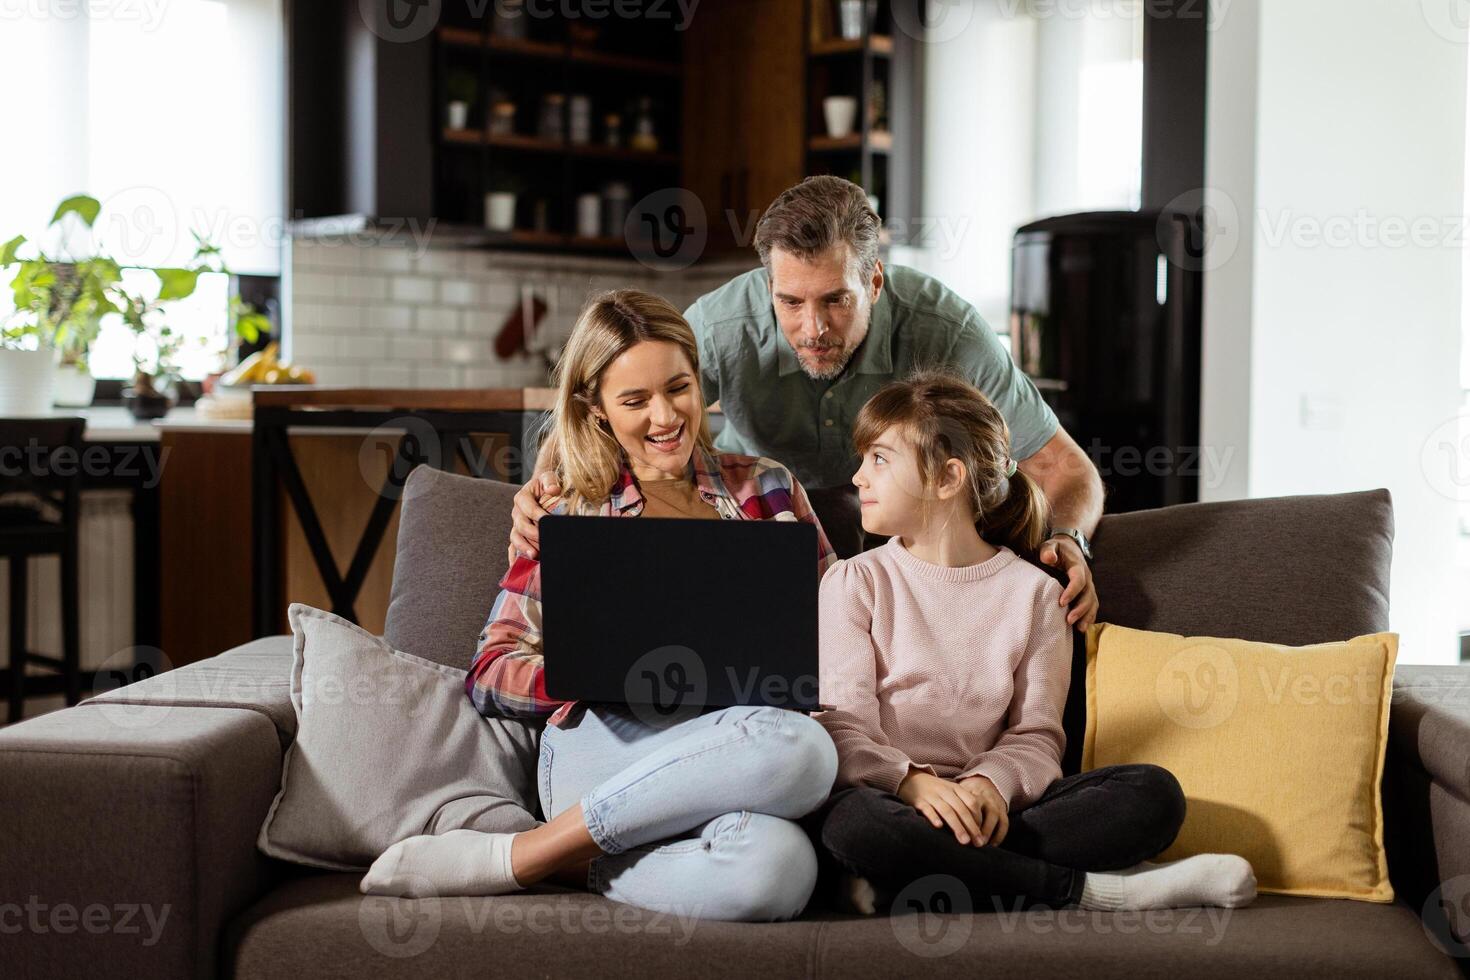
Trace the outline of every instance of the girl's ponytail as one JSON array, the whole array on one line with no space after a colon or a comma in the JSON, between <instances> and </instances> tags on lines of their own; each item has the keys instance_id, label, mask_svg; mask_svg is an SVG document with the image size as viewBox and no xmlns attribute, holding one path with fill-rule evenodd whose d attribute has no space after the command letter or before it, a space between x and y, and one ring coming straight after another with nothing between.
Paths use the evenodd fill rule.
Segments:
<instances>
[{"instance_id":1,"label":"girl's ponytail","mask_svg":"<svg viewBox=\"0 0 1470 980\"><path fill-rule=\"evenodd\" d=\"M993 544L1002 544L1019 554L1035 554L1045 540L1049 524L1049 505L1039 485L1018 468L1006 481L1009 485L999 504L991 509L980 514L976 522L978 531L985 540Z\"/></svg>"}]
</instances>

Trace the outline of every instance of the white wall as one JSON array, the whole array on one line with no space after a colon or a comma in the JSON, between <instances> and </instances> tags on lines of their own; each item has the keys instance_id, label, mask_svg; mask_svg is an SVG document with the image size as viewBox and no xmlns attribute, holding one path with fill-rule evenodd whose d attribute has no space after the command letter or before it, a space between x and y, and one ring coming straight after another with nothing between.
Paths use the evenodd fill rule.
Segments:
<instances>
[{"instance_id":1,"label":"white wall","mask_svg":"<svg viewBox=\"0 0 1470 980\"><path fill-rule=\"evenodd\" d=\"M1239 446L1247 465L1212 498L1334 492L1387 486L1395 497L1396 538L1391 597L1392 627L1403 635L1402 662L1448 662L1456 658L1454 581L1455 505L1421 458L1427 439L1457 412L1462 262L1458 248L1444 242L1465 211L1466 46L1434 32L1417 3L1385 3L1380 0L1235 0L1212 39L1208 184L1222 192L1238 213L1243 239L1216 241L1235 253L1207 274L1203 440L1208 446ZM1414 221L1424 221L1425 242L1405 241Z\"/></svg>"},{"instance_id":2,"label":"white wall","mask_svg":"<svg viewBox=\"0 0 1470 980\"><path fill-rule=\"evenodd\" d=\"M921 248L895 250L894 260L932 273L973 304L992 327L1004 331L1009 317L1011 241L1016 228L1048 214L1138 206L1141 129L1141 23L1138 6L1104 0L1043 5L1033 9L1018 0L944 1L938 21L943 33L926 47L925 85L924 212L930 226Z\"/></svg>"}]
</instances>

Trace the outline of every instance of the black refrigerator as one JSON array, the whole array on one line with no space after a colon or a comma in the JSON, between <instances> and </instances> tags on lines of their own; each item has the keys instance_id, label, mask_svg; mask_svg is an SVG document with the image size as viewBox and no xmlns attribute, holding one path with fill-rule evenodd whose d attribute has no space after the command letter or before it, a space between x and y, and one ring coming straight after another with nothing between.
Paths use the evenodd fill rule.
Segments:
<instances>
[{"instance_id":1,"label":"black refrigerator","mask_svg":"<svg viewBox=\"0 0 1470 980\"><path fill-rule=\"evenodd\" d=\"M1199 446L1200 343L1203 262L1196 219L1184 214L1143 211L1086 213L1047 218L1018 229L1013 242L1010 336L1013 354L1068 431L1098 467L1107 491L1106 512L1122 512L1196 501L1206 459Z\"/></svg>"}]
</instances>

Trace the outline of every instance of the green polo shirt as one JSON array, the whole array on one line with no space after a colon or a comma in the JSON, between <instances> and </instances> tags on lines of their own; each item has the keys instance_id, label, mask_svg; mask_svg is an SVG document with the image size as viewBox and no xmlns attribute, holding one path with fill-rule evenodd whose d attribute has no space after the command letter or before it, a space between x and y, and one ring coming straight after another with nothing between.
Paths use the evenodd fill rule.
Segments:
<instances>
[{"instance_id":1,"label":"green polo shirt","mask_svg":"<svg viewBox=\"0 0 1470 980\"><path fill-rule=\"evenodd\" d=\"M920 367L945 366L960 373L990 398L1006 420L1012 434L1014 458L1025 459L1040 450L1058 430L1057 418L973 307L931 276L902 266L885 267L885 283L873 310L868 334L842 374L830 382L808 378L778 326L764 268L745 273L696 301L685 314L698 339L705 403L721 402L726 424L714 441L720 451L767 457L786 465L806 487L848 485L859 464L850 439L858 410L881 386Z\"/></svg>"}]
</instances>

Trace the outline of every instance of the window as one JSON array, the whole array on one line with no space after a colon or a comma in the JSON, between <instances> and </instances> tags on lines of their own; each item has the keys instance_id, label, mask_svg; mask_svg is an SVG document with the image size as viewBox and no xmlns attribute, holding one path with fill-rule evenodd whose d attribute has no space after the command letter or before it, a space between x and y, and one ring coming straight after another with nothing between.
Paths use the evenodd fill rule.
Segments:
<instances>
[{"instance_id":1,"label":"window","mask_svg":"<svg viewBox=\"0 0 1470 980\"><path fill-rule=\"evenodd\" d=\"M17 114L9 131L0 192L0 238L20 233L37 239L58 201L77 193L90 193L104 204L94 228L99 243L124 266L186 265L193 253L195 231L219 245L232 272L279 276L284 213L284 74L281 0L171 0L164 4L127 0L80 3L8 3L0 0L0 85L31 109ZM189 338L180 359L187 378L214 370L224 344L229 285L225 276L202 275L196 295L172 308L169 324ZM131 376L131 338L120 321L105 324L90 358L96 377ZM156 289L156 277L140 270L124 277L129 286ZM0 289L0 315L10 312L8 292Z\"/></svg>"}]
</instances>

